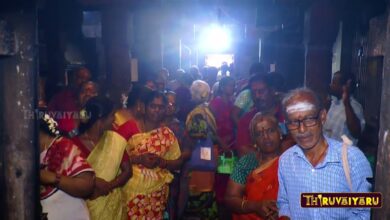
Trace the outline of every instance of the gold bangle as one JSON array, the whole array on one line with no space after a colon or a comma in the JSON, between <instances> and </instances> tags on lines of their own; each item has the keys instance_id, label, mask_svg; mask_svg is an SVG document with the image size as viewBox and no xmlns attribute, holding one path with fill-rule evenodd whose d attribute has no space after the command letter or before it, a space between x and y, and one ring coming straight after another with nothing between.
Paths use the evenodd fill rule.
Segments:
<instances>
[{"instance_id":1,"label":"gold bangle","mask_svg":"<svg viewBox=\"0 0 390 220\"><path fill-rule=\"evenodd\" d=\"M244 210L244 206L247 202L246 198L245 200L244 198L241 203L241 210Z\"/></svg>"}]
</instances>

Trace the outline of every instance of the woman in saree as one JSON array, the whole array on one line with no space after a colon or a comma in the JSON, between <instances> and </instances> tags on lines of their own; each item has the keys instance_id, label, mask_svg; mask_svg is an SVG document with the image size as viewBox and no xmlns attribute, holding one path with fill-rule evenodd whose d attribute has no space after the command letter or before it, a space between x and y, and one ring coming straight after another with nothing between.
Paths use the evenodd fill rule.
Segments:
<instances>
[{"instance_id":1,"label":"woman in saree","mask_svg":"<svg viewBox=\"0 0 390 220\"><path fill-rule=\"evenodd\" d=\"M179 214L183 214L184 216L196 216L201 219L217 219L217 207L215 199L214 186L215 174L215 170L203 171L193 167L190 160L184 166L181 182L181 187L179 207ZM216 124L215 119L207 103L210 95L210 87L205 81L199 80L195 80L191 86L191 90L192 102L196 104L196 107L188 114L186 122L186 132L192 148L192 154L195 154L196 147L195 143L206 139L211 140L212 144L218 142L216 132ZM211 151L207 149L206 153L210 155L210 162L216 164L215 152L213 152L214 148L211 146Z\"/></svg>"},{"instance_id":2,"label":"woman in saree","mask_svg":"<svg viewBox=\"0 0 390 220\"><path fill-rule=\"evenodd\" d=\"M189 143L188 138L185 134L185 127L184 122L179 121L176 116L177 111L176 100L176 93L170 91L165 93L166 98L167 96L168 104L164 119L164 123L168 128L172 130L178 140L179 146L180 147L182 160L184 161L188 160L191 156L191 147ZM177 210L180 191L180 186L181 168L172 172L174 176L173 180L170 184L168 204L166 210L169 215L169 219L178 219L178 210Z\"/></svg>"},{"instance_id":3,"label":"woman in saree","mask_svg":"<svg viewBox=\"0 0 390 220\"><path fill-rule=\"evenodd\" d=\"M90 196L94 189L95 183L93 170L84 158L80 155L81 153L78 147L74 145L72 141L66 138L60 136L57 122L47 114L42 112L42 116L39 120L40 172L40 192L42 212L49 220L65 220L69 219L84 220L90 219L88 209L84 199Z\"/></svg>"},{"instance_id":4,"label":"woman in saree","mask_svg":"<svg viewBox=\"0 0 390 220\"><path fill-rule=\"evenodd\" d=\"M81 150L88 161L95 171L96 175L96 186L93 194L87 201L88 206L92 220L103 219L122 219L126 218L125 205L122 199L122 192L120 188L127 182L130 177L132 172L128 157L125 151L127 141L136 131L127 128L133 124L128 123L121 126L114 130L110 130L114 119L114 105L108 98L102 97L94 97L87 102L85 107L80 114L82 117L80 121L79 129L80 135L71 139Z\"/></svg>"},{"instance_id":5,"label":"woman in saree","mask_svg":"<svg viewBox=\"0 0 390 220\"><path fill-rule=\"evenodd\" d=\"M210 108L215 118L217 126L217 135L220 141L219 145L220 154L225 153L228 155L232 156L234 148L235 138L235 132L234 123L232 117L231 117L234 106L233 100L234 98L234 94L235 82L233 78L229 77L223 77L219 82L219 86L217 94L215 94L215 98L211 100L210 104ZM224 203L224 198L227 185L229 178L230 174L223 174L217 173L215 176L215 184L216 200L218 205L219 219L230 219L231 217L230 210L226 209Z\"/></svg>"},{"instance_id":6,"label":"woman in saree","mask_svg":"<svg viewBox=\"0 0 390 220\"><path fill-rule=\"evenodd\" d=\"M163 213L165 209L168 197L169 189L169 184L173 178L171 171L178 169L181 165L181 154L177 139L172 131L167 127L163 125L163 121L167 105L167 100L163 93L157 91L153 91L148 94L145 99L145 113L144 124L142 133L135 134L129 139L127 149L133 169L133 176L127 183L124 188L125 195L126 195L128 219L163 219Z\"/></svg>"},{"instance_id":7,"label":"woman in saree","mask_svg":"<svg viewBox=\"0 0 390 220\"><path fill-rule=\"evenodd\" d=\"M146 87L136 83L133 83L127 96L126 108L122 108L116 111L114 117L114 127L118 127L130 121L132 121L133 126L128 128L135 130L139 132L144 130L144 123L145 105L144 101L146 97L152 90Z\"/></svg>"},{"instance_id":8,"label":"woman in saree","mask_svg":"<svg viewBox=\"0 0 390 220\"><path fill-rule=\"evenodd\" d=\"M237 164L230 178L225 198L226 204L230 207L233 212L233 219L238 220L250 220L277 219L277 211L276 202L278 190L278 179L277 175L279 154L282 137L280 129L278 125L278 120L272 115L264 115L258 112L253 118L250 124L250 132L256 151L242 157Z\"/></svg>"},{"instance_id":9,"label":"woman in saree","mask_svg":"<svg viewBox=\"0 0 390 220\"><path fill-rule=\"evenodd\" d=\"M221 148L227 151L233 150L235 139L235 133L234 128L235 130L233 119L231 118L232 112L234 105L233 101L234 99L234 94L235 82L233 78L229 77L225 77L220 80L219 85L218 91L214 98L210 102L209 107L215 117L217 128L216 132L220 140L221 144Z\"/></svg>"}]
</instances>

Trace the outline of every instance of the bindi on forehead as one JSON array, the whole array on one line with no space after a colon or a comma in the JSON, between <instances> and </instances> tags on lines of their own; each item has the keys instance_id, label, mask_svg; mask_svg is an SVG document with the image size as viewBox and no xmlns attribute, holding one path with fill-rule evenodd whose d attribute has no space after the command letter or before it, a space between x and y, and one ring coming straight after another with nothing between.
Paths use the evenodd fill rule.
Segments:
<instances>
[{"instance_id":1,"label":"bindi on forehead","mask_svg":"<svg viewBox=\"0 0 390 220\"><path fill-rule=\"evenodd\" d=\"M314 110L316 109L314 104L313 104L309 102L306 101L302 102L297 102L293 104L287 106L286 108L286 112L288 113L292 113L308 111Z\"/></svg>"},{"instance_id":2,"label":"bindi on forehead","mask_svg":"<svg viewBox=\"0 0 390 220\"><path fill-rule=\"evenodd\" d=\"M259 130L265 129L267 126L267 124L263 122L258 122L256 125L256 129Z\"/></svg>"},{"instance_id":3,"label":"bindi on forehead","mask_svg":"<svg viewBox=\"0 0 390 220\"><path fill-rule=\"evenodd\" d=\"M275 126L273 122L272 124L272 122L265 119L260 119L256 124L255 128L258 130L269 129L267 128L275 127L276 125Z\"/></svg>"}]
</instances>

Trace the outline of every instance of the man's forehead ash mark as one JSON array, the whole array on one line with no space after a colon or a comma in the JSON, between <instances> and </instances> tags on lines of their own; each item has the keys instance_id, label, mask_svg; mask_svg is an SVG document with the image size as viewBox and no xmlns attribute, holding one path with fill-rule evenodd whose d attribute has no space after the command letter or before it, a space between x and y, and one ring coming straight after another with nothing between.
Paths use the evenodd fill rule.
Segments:
<instances>
[{"instance_id":1,"label":"man's forehead ash mark","mask_svg":"<svg viewBox=\"0 0 390 220\"><path fill-rule=\"evenodd\" d=\"M315 109L315 105L311 103L306 101L301 101L303 102L297 102L293 104L287 106L286 108L286 112L288 113L292 113L306 111L314 110Z\"/></svg>"}]
</instances>

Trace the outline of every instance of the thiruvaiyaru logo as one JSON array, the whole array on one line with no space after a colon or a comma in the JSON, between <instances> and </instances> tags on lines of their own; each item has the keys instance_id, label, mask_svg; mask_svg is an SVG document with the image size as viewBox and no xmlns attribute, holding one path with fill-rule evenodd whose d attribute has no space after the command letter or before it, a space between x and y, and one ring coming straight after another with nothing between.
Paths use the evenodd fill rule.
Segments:
<instances>
[{"instance_id":1,"label":"thiruvaiyaru logo","mask_svg":"<svg viewBox=\"0 0 390 220\"><path fill-rule=\"evenodd\" d=\"M352 207L375 208L382 208L382 197L381 193L376 192L372 193L301 193L301 207L306 208L315 208Z\"/></svg>"}]
</instances>

